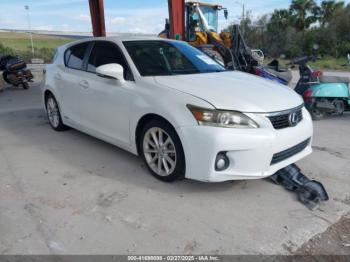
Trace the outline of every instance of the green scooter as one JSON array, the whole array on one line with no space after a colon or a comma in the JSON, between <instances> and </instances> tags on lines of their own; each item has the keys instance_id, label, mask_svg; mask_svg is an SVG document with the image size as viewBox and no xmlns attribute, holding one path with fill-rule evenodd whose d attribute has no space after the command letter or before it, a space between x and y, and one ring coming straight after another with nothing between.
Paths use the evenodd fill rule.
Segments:
<instances>
[{"instance_id":1,"label":"green scooter","mask_svg":"<svg viewBox=\"0 0 350 262\"><path fill-rule=\"evenodd\" d=\"M305 105L311 114L314 120L321 120L327 114L343 115L344 112L350 110L350 94L349 85L350 79L346 77L328 76L324 76L322 72L317 70L313 70L307 63L316 59L312 56L306 56L292 61L292 64L299 65L300 79L296 86L295 91L302 96L305 102Z\"/></svg>"}]
</instances>

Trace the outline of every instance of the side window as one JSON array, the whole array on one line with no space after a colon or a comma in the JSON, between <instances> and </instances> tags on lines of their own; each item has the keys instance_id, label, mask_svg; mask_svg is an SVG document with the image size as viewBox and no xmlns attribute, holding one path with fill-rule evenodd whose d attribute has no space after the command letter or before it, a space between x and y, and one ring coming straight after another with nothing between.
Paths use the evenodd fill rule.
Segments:
<instances>
[{"instance_id":1,"label":"side window","mask_svg":"<svg viewBox=\"0 0 350 262\"><path fill-rule=\"evenodd\" d=\"M96 73L96 68L102 65L113 63L117 63L124 67L124 78L127 80L132 81L133 79L131 72L125 59L123 55L117 46L113 43L102 41L96 41L88 61L87 71L92 73Z\"/></svg>"},{"instance_id":2,"label":"side window","mask_svg":"<svg viewBox=\"0 0 350 262\"><path fill-rule=\"evenodd\" d=\"M85 53L89 43L83 43L72 47L66 51L65 56L65 60L67 67L81 70L83 66L83 62Z\"/></svg>"},{"instance_id":3,"label":"side window","mask_svg":"<svg viewBox=\"0 0 350 262\"><path fill-rule=\"evenodd\" d=\"M55 49L54 54L52 60L52 62L55 62L58 57L58 51L59 50Z\"/></svg>"}]
</instances>

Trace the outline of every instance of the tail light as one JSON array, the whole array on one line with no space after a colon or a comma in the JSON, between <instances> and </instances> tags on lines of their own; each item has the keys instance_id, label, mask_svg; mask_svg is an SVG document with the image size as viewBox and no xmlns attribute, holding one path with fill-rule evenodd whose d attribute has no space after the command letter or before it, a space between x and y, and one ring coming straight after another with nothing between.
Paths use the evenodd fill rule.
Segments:
<instances>
[{"instance_id":1,"label":"tail light","mask_svg":"<svg viewBox=\"0 0 350 262\"><path fill-rule=\"evenodd\" d=\"M323 74L323 72L319 70L317 70L313 72L312 75L313 77L317 77L318 78L322 76Z\"/></svg>"},{"instance_id":2,"label":"tail light","mask_svg":"<svg viewBox=\"0 0 350 262\"><path fill-rule=\"evenodd\" d=\"M313 93L313 91L309 89L305 91L303 95L305 99L306 98L311 98Z\"/></svg>"},{"instance_id":3,"label":"tail light","mask_svg":"<svg viewBox=\"0 0 350 262\"><path fill-rule=\"evenodd\" d=\"M309 89L305 91L303 95L303 96L305 103L313 103L314 101L313 95L313 91Z\"/></svg>"}]
</instances>

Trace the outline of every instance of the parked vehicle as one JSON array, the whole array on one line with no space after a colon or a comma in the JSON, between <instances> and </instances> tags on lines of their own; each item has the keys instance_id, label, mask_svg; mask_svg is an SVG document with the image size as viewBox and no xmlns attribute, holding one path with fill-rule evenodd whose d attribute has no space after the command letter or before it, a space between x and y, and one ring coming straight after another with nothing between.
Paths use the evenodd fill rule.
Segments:
<instances>
[{"instance_id":1,"label":"parked vehicle","mask_svg":"<svg viewBox=\"0 0 350 262\"><path fill-rule=\"evenodd\" d=\"M308 64L308 62L314 60L315 56L307 56L296 59L291 63L299 66L300 78L295 89L297 93L303 96L306 107L310 112L314 120L320 120L327 114L342 115L346 110L350 110L349 78L333 76L324 76L322 71L312 69Z\"/></svg>"},{"instance_id":2,"label":"parked vehicle","mask_svg":"<svg viewBox=\"0 0 350 262\"><path fill-rule=\"evenodd\" d=\"M2 75L5 82L14 86L17 86L21 85L24 89L28 89L29 87L29 82L31 82L33 78L33 76L31 72L27 67L25 62L20 58L12 56L6 55L8 56L1 56L0 59L0 71L3 71Z\"/></svg>"},{"instance_id":3,"label":"parked vehicle","mask_svg":"<svg viewBox=\"0 0 350 262\"><path fill-rule=\"evenodd\" d=\"M229 71L205 54L186 43L168 39L137 37L124 37L120 38L93 38L72 43L59 47L52 65L46 67L43 88L43 99L51 126L58 131L66 130L69 126L118 146L142 157L151 173L156 177L164 181L173 181L184 177L197 180L214 182L243 179L258 179L270 176L279 170L303 158L312 152L311 143L313 132L311 117L304 107L301 97L288 88L249 74L235 71Z\"/></svg>"}]
</instances>

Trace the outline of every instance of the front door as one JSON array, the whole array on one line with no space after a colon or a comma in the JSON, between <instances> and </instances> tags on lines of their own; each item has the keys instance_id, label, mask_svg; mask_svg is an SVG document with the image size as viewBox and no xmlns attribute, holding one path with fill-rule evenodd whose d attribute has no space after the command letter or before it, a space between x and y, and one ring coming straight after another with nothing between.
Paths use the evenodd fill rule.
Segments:
<instances>
[{"instance_id":1,"label":"front door","mask_svg":"<svg viewBox=\"0 0 350 262\"><path fill-rule=\"evenodd\" d=\"M114 43L106 41L96 41L91 52L87 65L87 70L83 85L81 89L81 115L84 126L93 131L111 140L115 140L120 145L130 146L129 122L130 106L132 99L134 99L134 90L135 84L130 70L123 55L118 46ZM124 77L126 82L122 84L118 80L101 77L96 74L96 67L111 63L116 63L122 65L124 69Z\"/></svg>"}]
</instances>

